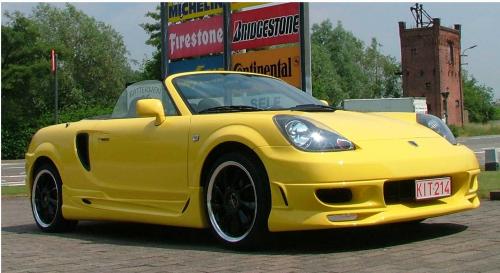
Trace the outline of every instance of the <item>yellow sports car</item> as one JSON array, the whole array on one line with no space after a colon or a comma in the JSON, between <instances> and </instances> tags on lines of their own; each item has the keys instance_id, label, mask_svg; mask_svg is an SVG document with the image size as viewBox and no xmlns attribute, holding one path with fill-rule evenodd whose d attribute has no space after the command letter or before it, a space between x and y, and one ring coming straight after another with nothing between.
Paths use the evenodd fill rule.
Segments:
<instances>
[{"instance_id":1,"label":"yellow sports car","mask_svg":"<svg viewBox=\"0 0 500 273\"><path fill-rule=\"evenodd\" d=\"M362 113L337 110L276 78L250 73L222 72L191 72L172 75L163 81L143 81L128 86L119 98L111 115L43 128L34 135L26 155L26 180L35 222L42 230L51 232L68 230L75 226L78 220L116 220L211 229L216 237L226 245L246 246L256 243L269 232L361 226L397 222L415 221L479 207L479 200L477 195L479 167L473 152L457 143L447 126L438 118L430 115L410 113Z\"/></svg>"}]
</instances>

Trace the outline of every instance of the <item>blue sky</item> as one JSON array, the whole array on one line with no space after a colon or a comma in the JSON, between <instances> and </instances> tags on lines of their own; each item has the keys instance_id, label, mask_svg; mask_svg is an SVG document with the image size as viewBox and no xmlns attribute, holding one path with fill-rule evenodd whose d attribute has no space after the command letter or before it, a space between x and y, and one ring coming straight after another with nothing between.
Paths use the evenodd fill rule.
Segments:
<instances>
[{"instance_id":1,"label":"blue sky","mask_svg":"<svg viewBox=\"0 0 500 273\"><path fill-rule=\"evenodd\" d=\"M449 3L424 3L424 9L433 17L441 18L442 25L449 26L456 24L462 24L462 49L476 44L477 47L467 52L468 57L463 58L463 62L469 64L464 67L482 83L495 89L495 98L500 98L500 30L500 3ZM328 19L334 24L338 21L342 21L344 27L368 44L373 36L382 44L382 53L394 56L400 61L400 48L398 26L399 21L406 21L408 26L414 25L414 21L409 9L414 3L314 3L310 4L310 17L311 25ZM151 55L153 47L143 44L148 37L139 24L149 21L144 14L155 9L157 3L72 3L79 9L91 16L112 26L123 35L125 43L130 54L129 58L140 62ZM36 3L6 3L1 3L2 12L17 10L29 14ZM52 3L57 6L62 7L64 3ZM2 23L4 19L2 15Z\"/></svg>"}]
</instances>

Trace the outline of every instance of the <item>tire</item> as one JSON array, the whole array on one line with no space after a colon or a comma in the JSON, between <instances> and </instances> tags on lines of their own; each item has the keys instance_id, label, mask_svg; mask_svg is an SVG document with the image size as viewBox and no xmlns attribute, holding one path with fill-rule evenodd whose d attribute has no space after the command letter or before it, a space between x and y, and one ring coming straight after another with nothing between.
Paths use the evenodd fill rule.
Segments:
<instances>
[{"instance_id":1,"label":"tire","mask_svg":"<svg viewBox=\"0 0 500 273\"><path fill-rule=\"evenodd\" d=\"M271 199L267 174L261 163L252 157L238 153L227 153L218 158L212 165L204 185L205 210L211 230L215 237L227 247L248 248L254 247L258 243L262 243L268 235L268 220L271 204Z\"/></svg>"},{"instance_id":2,"label":"tire","mask_svg":"<svg viewBox=\"0 0 500 273\"><path fill-rule=\"evenodd\" d=\"M62 184L60 176L56 168L51 164L44 164L36 169L34 177L33 184L31 191L31 204L33 216L36 224L43 232L61 232L73 230L76 227L77 221L64 219L62 212Z\"/></svg>"}]
</instances>

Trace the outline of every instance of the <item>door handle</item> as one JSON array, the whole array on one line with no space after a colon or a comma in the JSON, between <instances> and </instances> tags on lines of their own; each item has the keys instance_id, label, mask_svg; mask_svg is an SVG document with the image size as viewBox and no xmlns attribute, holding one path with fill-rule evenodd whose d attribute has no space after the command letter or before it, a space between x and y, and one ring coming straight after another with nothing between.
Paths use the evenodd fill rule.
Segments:
<instances>
[{"instance_id":1,"label":"door handle","mask_svg":"<svg viewBox=\"0 0 500 273\"><path fill-rule=\"evenodd\" d=\"M96 132L95 137L95 139L99 142L109 142L110 140L110 134L106 132Z\"/></svg>"}]
</instances>

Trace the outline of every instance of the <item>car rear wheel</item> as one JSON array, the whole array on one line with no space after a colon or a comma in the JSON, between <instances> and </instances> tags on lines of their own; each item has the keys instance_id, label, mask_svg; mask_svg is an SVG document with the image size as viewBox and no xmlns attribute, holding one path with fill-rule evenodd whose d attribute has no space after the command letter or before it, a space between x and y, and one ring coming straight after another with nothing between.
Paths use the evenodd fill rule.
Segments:
<instances>
[{"instance_id":1,"label":"car rear wheel","mask_svg":"<svg viewBox=\"0 0 500 273\"><path fill-rule=\"evenodd\" d=\"M209 223L212 231L218 239L228 246L247 247L253 246L264 238L268 231L267 224L270 208L270 195L267 175L264 169L259 162L251 157L236 153L230 153L221 156L218 160L215 161L208 176L208 180L205 187L205 208L209 219Z\"/></svg>"},{"instance_id":2,"label":"car rear wheel","mask_svg":"<svg viewBox=\"0 0 500 273\"><path fill-rule=\"evenodd\" d=\"M64 219L62 212L62 184L59 174L54 166L50 164L45 164L38 168L35 172L31 194L31 205L34 218L37 225L42 231L53 232L67 231L72 229L76 226L77 222Z\"/></svg>"}]
</instances>

